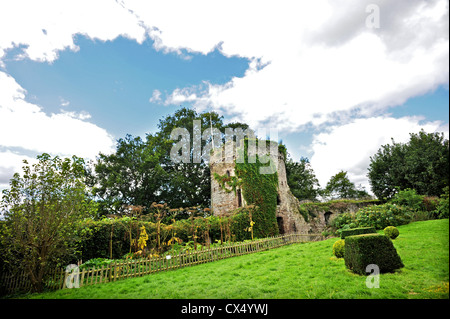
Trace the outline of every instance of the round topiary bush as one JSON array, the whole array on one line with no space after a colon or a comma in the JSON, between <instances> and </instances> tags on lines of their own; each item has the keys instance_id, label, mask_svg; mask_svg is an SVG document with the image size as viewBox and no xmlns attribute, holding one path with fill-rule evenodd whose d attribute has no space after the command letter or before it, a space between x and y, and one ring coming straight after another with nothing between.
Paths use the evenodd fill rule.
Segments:
<instances>
[{"instance_id":1,"label":"round topiary bush","mask_svg":"<svg viewBox=\"0 0 450 319\"><path fill-rule=\"evenodd\" d=\"M393 239L397 238L399 234L399 230L396 227L392 226L387 226L384 230L385 235L392 239Z\"/></svg>"},{"instance_id":2,"label":"round topiary bush","mask_svg":"<svg viewBox=\"0 0 450 319\"><path fill-rule=\"evenodd\" d=\"M342 258L344 257L345 247L345 240L341 239L337 241L333 244L332 251L333 249L333 254L338 258Z\"/></svg>"}]
</instances>

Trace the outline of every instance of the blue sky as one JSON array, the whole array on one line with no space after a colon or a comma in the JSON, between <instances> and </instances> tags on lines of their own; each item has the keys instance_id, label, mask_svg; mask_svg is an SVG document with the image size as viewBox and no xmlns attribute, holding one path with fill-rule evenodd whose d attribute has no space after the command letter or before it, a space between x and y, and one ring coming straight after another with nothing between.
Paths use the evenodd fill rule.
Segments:
<instances>
[{"instance_id":1,"label":"blue sky","mask_svg":"<svg viewBox=\"0 0 450 319\"><path fill-rule=\"evenodd\" d=\"M119 36L115 41L94 41L78 34L74 42L81 48L78 52L66 51L61 52L58 59L51 64L28 60L15 60L13 50L4 59L6 72L13 76L20 85L28 91L27 100L43 107L47 114L58 112L62 108L79 112L86 111L92 116L91 121L106 129L119 139L126 134L139 135L155 131L159 119L173 112L180 107L176 105L162 106L149 101L153 91L171 92L177 88L195 85L206 80L216 84L225 84L234 76L242 77L250 62L246 59L234 57L226 58L216 50L205 55L199 54L189 54L189 58L173 53L165 54L154 49L152 40L148 39L141 44ZM64 102L69 102L68 106L63 106Z\"/></svg>"},{"instance_id":2,"label":"blue sky","mask_svg":"<svg viewBox=\"0 0 450 319\"><path fill-rule=\"evenodd\" d=\"M129 134L142 136L156 131L158 121L183 106L192 107L199 112L213 110L224 116L224 120L245 122L255 129L275 128L294 160L308 157L322 187L336 173L345 169L353 182L370 190L366 175L370 156L393 137L397 142L407 142L409 135L423 129L428 132L443 132L448 139L449 122L448 55L448 1L398 1L394 4L377 1L357 1L340 4L325 0L305 2L287 1L282 4L273 1L219 2L145 2L136 0L112 1L44 1L37 3L25 1L2 2L0 9L0 56L0 188L6 187L12 174L20 169L22 159L32 160L37 154L44 152L63 156L76 155L92 159L100 152L113 152L117 139ZM371 12L365 9L373 4L379 7L380 25L374 26L367 22Z\"/></svg>"},{"instance_id":3,"label":"blue sky","mask_svg":"<svg viewBox=\"0 0 450 319\"><path fill-rule=\"evenodd\" d=\"M391 110L392 116L399 118L400 117L411 115L423 115L425 119L431 121L440 120L448 122L449 116L449 89L448 85L442 85L433 91L420 96L408 99L407 101Z\"/></svg>"}]
</instances>

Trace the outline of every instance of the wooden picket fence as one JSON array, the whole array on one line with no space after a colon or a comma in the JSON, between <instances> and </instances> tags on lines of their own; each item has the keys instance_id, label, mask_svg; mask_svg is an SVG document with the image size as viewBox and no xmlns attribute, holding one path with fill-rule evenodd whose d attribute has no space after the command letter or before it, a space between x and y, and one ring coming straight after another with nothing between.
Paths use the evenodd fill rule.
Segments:
<instances>
[{"instance_id":1,"label":"wooden picket fence","mask_svg":"<svg viewBox=\"0 0 450 319\"><path fill-rule=\"evenodd\" d=\"M239 256L275 248L294 243L314 241L325 239L321 234L300 234L294 233L245 242L220 245L222 246L207 249L193 250L174 255L113 262L108 265L90 269L74 267L74 271L69 273L64 269L57 269L48 275L44 281L44 287L49 290L53 290L71 288L75 288L114 281L146 275L157 272L177 269L237 256ZM31 290L31 285L30 281L25 273L17 274L11 274L3 273L0 277L0 288L3 294L11 294L17 292L26 292Z\"/></svg>"}]
</instances>

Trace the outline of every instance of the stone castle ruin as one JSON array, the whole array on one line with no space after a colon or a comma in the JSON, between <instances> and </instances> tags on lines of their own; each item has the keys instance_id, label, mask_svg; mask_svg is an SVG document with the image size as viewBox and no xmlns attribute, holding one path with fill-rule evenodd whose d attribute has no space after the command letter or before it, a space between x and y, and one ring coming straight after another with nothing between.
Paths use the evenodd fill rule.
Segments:
<instances>
[{"instance_id":1,"label":"stone castle ruin","mask_svg":"<svg viewBox=\"0 0 450 319\"><path fill-rule=\"evenodd\" d=\"M220 176L236 177L235 168L235 162L243 143L238 143L236 149L236 142L230 141L220 148L214 149L210 157L211 185L211 207L214 214L219 215L231 212L238 208L247 206L243 196L241 187L237 187L235 191L228 192L224 190L214 176L216 172ZM266 152L269 156L269 163L275 164L274 166L278 174L278 187L276 217L280 234L296 232L305 233L311 233L311 228L299 212L300 201L292 194L287 183L284 155L278 149L278 144L270 141L271 145L270 150L276 149L276 152L269 152L269 145L266 146ZM252 151L249 146L248 153L249 156L256 154L256 148Z\"/></svg>"}]
</instances>

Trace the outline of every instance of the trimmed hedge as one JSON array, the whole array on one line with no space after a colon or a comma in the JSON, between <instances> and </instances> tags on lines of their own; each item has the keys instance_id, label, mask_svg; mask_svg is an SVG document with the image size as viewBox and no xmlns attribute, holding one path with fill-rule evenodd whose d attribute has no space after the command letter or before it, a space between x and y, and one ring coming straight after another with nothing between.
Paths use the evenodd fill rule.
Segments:
<instances>
[{"instance_id":1,"label":"trimmed hedge","mask_svg":"<svg viewBox=\"0 0 450 319\"><path fill-rule=\"evenodd\" d=\"M374 227L360 227L362 228L344 229L341 232L341 239L344 239L349 236L365 234L374 233L376 233L376 231Z\"/></svg>"},{"instance_id":2,"label":"trimmed hedge","mask_svg":"<svg viewBox=\"0 0 450 319\"><path fill-rule=\"evenodd\" d=\"M347 236L345 240L345 247L344 258L346 267L355 273L363 275L366 274L366 267L370 264L374 264L379 267L380 273L391 272L404 266L401 259L396 250L391 240L387 236L379 234L364 234L362 235Z\"/></svg>"}]
</instances>

